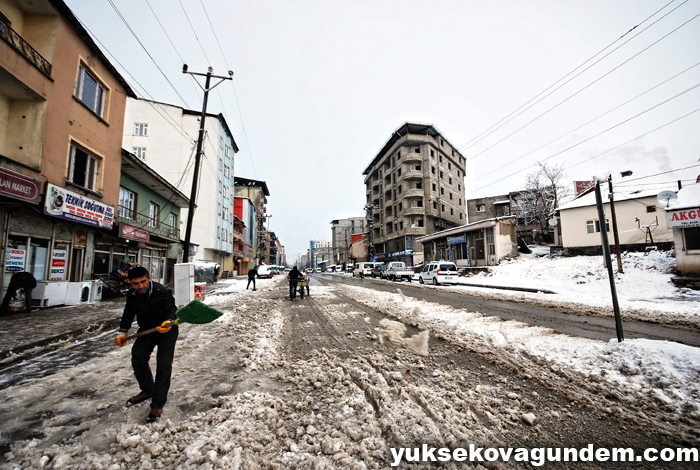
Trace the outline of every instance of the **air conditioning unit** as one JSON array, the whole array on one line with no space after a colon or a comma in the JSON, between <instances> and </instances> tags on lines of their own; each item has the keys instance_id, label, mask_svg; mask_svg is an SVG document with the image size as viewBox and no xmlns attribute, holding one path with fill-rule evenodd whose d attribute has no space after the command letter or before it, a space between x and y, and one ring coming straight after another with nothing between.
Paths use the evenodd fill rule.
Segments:
<instances>
[{"instance_id":1,"label":"air conditioning unit","mask_svg":"<svg viewBox=\"0 0 700 470\"><path fill-rule=\"evenodd\" d=\"M93 281L82 281L80 282L72 282L68 283L68 288L67 288L65 304L68 305L77 305L89 303L93 286Z\"/></svg>"},{"instance_id":2,"label":"air conditioning unit","mask_svg":"<svg viewBox=\"0 0 700 470\"><path fill-rule=\"evenodd\" d=\"M48 307L60 305L64 305L66 299L68 283L67 281L51 281L44 280L40 281L37 281L37 285L32 291L32 307Z\"/></svg>"}]
</instances>

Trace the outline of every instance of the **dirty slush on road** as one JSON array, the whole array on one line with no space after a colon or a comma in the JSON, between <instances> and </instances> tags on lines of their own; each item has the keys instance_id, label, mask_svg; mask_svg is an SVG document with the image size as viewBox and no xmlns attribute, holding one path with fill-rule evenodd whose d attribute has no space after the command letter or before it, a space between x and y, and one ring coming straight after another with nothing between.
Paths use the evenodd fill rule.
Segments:
<instances>
[{"instance_id":1,"label":"dirty slush on road","mask_svg":"<svg viewBox=\"0 0 700 470\"><path fill-rule=\"evenodd\" d=\"M163 421L144 426L135 410L123 411L110 404L122 397L101 382L112 379L127 387L129 378L126 356L114 358L115 369L96 381L94 367L56 374L55 379L30 386L55 390L57 380L84 381L98 409L89 414L82 428L58 416L31 441L16 442L2 468L63 465L67 468L117 469L137 465L142 468L389 469L393 459L389 449L427 445L440 448L497 447L630 447L640 451L649 447L690 447L698 440L697 423L672 421L659 405L625 401L609 384L602 384L475 339L455 337L447 331L425 333L421 325L406 321L404 295L398 290L378 306L358 294L358 289L336 284L312 287L311 297L289 301L283 280L276 279L259 291L212 296L211 305L226 313L215 325L182 328L169 402ZM444 468L531 468L531 463L493 462L477 464L452 462L437 464ZM427 344L405 346L395 331L387 333L387 320L404 319L403 339L427 338ZM7 402L0 410L28 404L2 393ZM400 468L434 468L435 464L402 462ZM615 468L647 468L643 462L617 463ZM578 462L576 468L604 468L606 463ZM548 463L545 468L564 468L572 464ZM683 468L671 462L663 468ZM41 404L30 403L36 413Z\"/></svg>"}]
</instances>

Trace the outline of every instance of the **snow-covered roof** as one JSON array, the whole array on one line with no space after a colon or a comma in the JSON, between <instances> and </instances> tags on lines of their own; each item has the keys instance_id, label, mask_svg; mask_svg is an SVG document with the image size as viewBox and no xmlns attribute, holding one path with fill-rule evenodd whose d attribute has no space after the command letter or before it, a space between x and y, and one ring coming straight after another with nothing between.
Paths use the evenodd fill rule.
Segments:
<instances>
[{"instance_id":1,"label":"snow-covered roof","mask_svg":"<svg viewBox=\"0 0 700 470\"><path fill-rule=\"evenodd\" d=\"M677 192L678 198L677 203L667 208L667 210L674 210L690 208L700 207L700 184L694 184L685 186Z\"/></svg>"},{"instance_id":2,"label":"snow-covered roof","mask_svg":"<svg viewBox=\"0 0 700 470\"><path fill-rule=\"evenodd\" d=\"M640 190L626 191L623 189L619 189L613 188L614 200L616 203L621 201L632 200L651 197L655 197L661 191L657 190ZM591 206L596 206L595 192L592 191L558 207L559 211ZM601 193L603 204L609 203L608 190L607 184L603 186L601 183Z\"/></svg>"},{"instance_id":3,"label":"snow-covered roof","mask_svg":"<svg viewBox=\"0 0 700 470\"><path fill-rule=\"evenodd\" d=\"M501 201L497 201L493 202L494 205L505 204L509 204L510 202L510 200L499 200Z\"/></svg>"}]
</instances>

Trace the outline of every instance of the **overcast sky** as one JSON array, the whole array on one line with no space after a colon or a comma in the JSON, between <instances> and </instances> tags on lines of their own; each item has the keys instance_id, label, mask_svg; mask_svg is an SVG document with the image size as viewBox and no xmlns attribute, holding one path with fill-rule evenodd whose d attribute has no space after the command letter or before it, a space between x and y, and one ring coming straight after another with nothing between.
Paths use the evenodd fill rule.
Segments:
<instances>
[{"instance_id":1,"label":"overcast sky","mask_svg":"<svg viewBox=\"0 0 700 470\"><path fill-rule=\"evenodd\" d=\"M235 165L235 175L268 182L270 225L285 246L290 259L308 248L309 239L331 238L330 220L364 215L365 191L362 173L395 129L407 121L431 123L468 158L465 186L467 199L502 194L523 188L524 179L538 161L564 166L568 182L611 172L623 191L635 184L696 179L700 166L651 178L639 178L700 164L700 16L700 0L455 1L383 0L359 1L311 0L65 0L139 96L200 111L203 93L181 69L184 60L192 71L235 72L233 81L224 82L210 94L208 112L223 113L240 148ZM115 6L143 45L139 43L116 13ZM633 170L633 176L620 180L621 170Z\"/></svg>"}]
</instances>

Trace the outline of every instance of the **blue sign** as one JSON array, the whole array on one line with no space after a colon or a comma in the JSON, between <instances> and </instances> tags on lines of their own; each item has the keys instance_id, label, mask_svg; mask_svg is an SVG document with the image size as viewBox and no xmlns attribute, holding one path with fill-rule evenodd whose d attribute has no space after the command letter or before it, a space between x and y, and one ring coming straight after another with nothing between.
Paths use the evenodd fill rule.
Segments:
<instances>
[{"instance_id":1,"label":"blue sign","mask_svg":"<svg viewBox=\"0 0 700 470\"><path fill-rule=\"evenodd\" d=\"M453 245L462 243L466 243L466 234L461 234L463 235L455 236L448 236L447 239L447 245Z\"/></svg>"}]
</instances>

